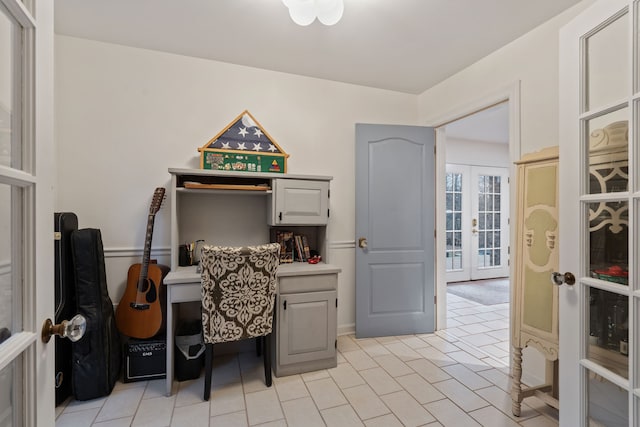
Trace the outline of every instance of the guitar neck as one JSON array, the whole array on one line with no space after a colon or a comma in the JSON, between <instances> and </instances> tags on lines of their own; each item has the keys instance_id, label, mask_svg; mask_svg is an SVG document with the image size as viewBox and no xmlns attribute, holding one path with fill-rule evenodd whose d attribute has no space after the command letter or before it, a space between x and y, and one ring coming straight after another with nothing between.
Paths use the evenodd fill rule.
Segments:
<instances>
[{"instance_id":1,"label":"guitar neck","mask_svg":"<svg viewBox=\"0 0 640 427\"><path fill-rule=\"evenodd\" d=\"M148 275L148 268L150 260L151 243L152 239L154 225L154 221L155 215L151 213L148 218L143 256L142 263L142 267L140 273L140 281L145 280Z\"/></svg>"}]
</instances>

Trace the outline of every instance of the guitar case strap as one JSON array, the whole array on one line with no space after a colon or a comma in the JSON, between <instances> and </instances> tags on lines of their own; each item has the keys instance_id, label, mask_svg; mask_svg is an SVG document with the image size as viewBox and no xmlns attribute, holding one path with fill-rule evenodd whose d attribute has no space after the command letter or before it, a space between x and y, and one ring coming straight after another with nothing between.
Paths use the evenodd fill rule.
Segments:
<instances>
[{"instance_id":1,"label":"guitar case strap","mask_svg":"<svg viewBox=\"0 0 640 427\"><path fill-rule=\"evenodd\" d=\"M120 374L121 365L120 338L116 326L112 301L108 295L103 248L100 230L87 228L74 231L71 236L72 250L75 274L75 288L78 313L86 317L87 325L84 337L72 344L73 365L72 380L73 394L78 401L93 399L110 394Z\"/></svg>"}]
</instances>

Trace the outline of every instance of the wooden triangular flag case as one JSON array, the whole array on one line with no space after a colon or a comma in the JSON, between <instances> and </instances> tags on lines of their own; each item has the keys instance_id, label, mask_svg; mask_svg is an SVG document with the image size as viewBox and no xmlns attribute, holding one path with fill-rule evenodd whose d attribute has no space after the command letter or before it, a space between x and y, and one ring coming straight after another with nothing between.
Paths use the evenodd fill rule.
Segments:
<instances>
[{"instance_id":1,"label":"wooden triangular flag case","mask_svg":"<svg viewBox=\"0 0 640 427\"><path fill-rule=\"evenodd\" d=\"M200 169L206 169L236 171L286 173L287 158L289 157L250 113L246 109L220 132L203 146L197 149L200 153Z\"/></svg>"}]
</instances>

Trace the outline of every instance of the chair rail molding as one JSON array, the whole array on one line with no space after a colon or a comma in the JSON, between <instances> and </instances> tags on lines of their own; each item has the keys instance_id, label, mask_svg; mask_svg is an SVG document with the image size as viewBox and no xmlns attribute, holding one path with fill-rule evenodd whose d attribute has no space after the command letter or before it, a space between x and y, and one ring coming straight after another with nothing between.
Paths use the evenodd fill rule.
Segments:
<instances>
[{"instance_id":1,"label":"chair rail molding","mask_svg":"<svg viewBox=\"0 0 640 427\"><path fill-rule=\"evenodd\" d=\"M144 249L143 247L113 247L111 248L104 248L104 252L105 258L109 258L138 257L143 255ZM151 249L151 257L170 256L170 247L161 247L159 248Z\"/></svg>"},{"instance_id":2,"label":"chair rail molding","mask_svg":"<svg viewBox=\"0 0 640 427\"><path fill-rule=\"evenodd\" d=\"M356 247L355 238L354 240L332 241L328 242L328 245L330 249L351 249Z\"/></svg>"}]
</instances>

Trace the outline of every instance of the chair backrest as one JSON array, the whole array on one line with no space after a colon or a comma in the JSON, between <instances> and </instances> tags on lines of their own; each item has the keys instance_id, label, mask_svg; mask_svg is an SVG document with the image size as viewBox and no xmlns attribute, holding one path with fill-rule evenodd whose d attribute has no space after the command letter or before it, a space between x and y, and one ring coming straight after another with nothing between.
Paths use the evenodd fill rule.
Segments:
<instances>
[{"instance_id":1,"label":"chair backrest","mask_svg":"<svg viewBox=\"0 0 640 427\"><path fill-rule=\"evenodd\" d=\"M202 264L201 280L202 286L202 318L204 343L220 343L267 335L272 332L273 313L276 288L276 273L279 262L280 245L275 243L256 246L237 247L203 246L200 259Z\"/></svg>"}]
</instances>

